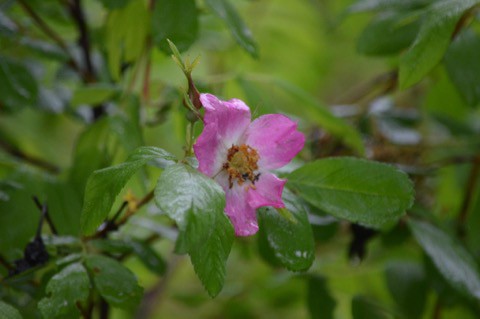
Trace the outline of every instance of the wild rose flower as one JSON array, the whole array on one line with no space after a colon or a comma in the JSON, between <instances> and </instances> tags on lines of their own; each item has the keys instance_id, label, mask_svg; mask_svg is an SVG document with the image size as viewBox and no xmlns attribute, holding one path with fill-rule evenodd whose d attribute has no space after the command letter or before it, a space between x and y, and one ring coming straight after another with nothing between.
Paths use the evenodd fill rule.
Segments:
<instances>
[{"instance_id":1,"label":"wild rose flower","mask_svg":"<svg viewBox=\"0 0 480 319\"><path fill-rule=\"evenodd\" d=\"M278 208L283 208L282 193L286 180L280 179L268 171L279 168L287 164L303 147L305 139L303 134L297 131L297 124L282 114L270 114L262 116L251 122L250 108L242 101L237 99L222 101L210 94L201 94L200 99L205 109L204 124L204 129L194 145L195 154L199 162L199 170L219 183L226 193L226 204L225 211L233 225L237 236L248 236L256 233L258 229L256 214L256 209L263 206L272 206Z\"/></svg>"}]
</instances>

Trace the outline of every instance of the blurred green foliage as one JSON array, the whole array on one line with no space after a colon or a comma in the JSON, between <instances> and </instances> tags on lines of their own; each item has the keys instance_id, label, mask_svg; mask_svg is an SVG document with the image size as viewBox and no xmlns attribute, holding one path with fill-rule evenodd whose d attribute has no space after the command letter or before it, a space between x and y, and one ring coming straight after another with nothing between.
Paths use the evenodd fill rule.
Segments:
<instances>
[{"instance_id":1,"label":"blurred green foliage","mask_svg":"<svg viewBox=\"0 0 480 319\"><path fill-rule=\"evenodd\" d=\"M0 318L71 318L79 314L84 318L359 318L477 318L480 311L479 296L480 224L480 22L480 1L468 0L118 0L0 0L0 303ZM221 211L224 204L216 190L211 181L188 172L196 161L183 155L193 133L186 130L191 115L183 103L188 84L172 58L166 39L172 40L188 61L201 57L191 76L198 89L225 98L241 98L250 106L254 117L267 113L285 113L298 122L308 141L297 160L277 173L292 180L285 198L288 210L280 213L268 207L259 211L260 234L232 241L230 224L213 213ZM178 175L160 175L185 165L184 182L198 188L197 197L208 200L165 201L179 195ZM382 218L395 205L394 217L376 230L354 224L359 213ZM352 159L324 160L336 156L355 156L392 164L397 168ZM410 209L411 188L398 169L409 175L415 190L415 202ZM48 252L49 262L41 261L36 252ZM352 161L351 174L342 171ZM202 125L196 125L193 135L198 136ZM39 228L41 212L48 212ZM209 232L209 225L223 225ZM172 166L178 157L184 164ZM337 195L347 187L346 197ZM326 168L330 162L344 163ZM348 214L337 213L347 206ZM189 253L193 264L182 253ZM336 190L327 196L333 184Z\"/></svg>"}]
</instances>

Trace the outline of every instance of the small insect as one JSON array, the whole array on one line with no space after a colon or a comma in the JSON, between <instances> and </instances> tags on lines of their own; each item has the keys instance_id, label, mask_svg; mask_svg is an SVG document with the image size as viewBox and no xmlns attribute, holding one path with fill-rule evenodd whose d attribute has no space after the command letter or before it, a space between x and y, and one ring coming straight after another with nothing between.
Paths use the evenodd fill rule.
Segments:
<instances>
[{"instance_id":1,"label":"small insect","mask_svg":"<svg viewBox=\"0 0 480 319\"><path fill-rule=\"evenodd\" d=\"M255 184L255 182L259 180L261 173L259 173L255 175L253 180L252 181L253 184Z\"/></svg>"}]
</instances>

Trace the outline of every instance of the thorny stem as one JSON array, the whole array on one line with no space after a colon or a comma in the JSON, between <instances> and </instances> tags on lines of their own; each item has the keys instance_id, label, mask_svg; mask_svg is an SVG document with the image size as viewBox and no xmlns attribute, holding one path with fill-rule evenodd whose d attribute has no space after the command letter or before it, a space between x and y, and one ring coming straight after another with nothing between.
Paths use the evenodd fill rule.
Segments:
<instances>
[{"instance_id":1,"label":"thorny stem","mask_svg":"<svg viewBox=\"0 0 480 319\"><path fill-rule=\"evenodd\" d=\"M185 151L185 157L193 156L193 146L195 137L194 134L194 127L195 123L193 122L189 122L187 126L187 130L186 135L187 143Z\"/></svg>"},{"instance_id":2,"label":"thorny stem","mask_svg":"<svg viewBox=\"0 0 480 319\"><path fill-rule=\"evenodd\" d=\"M474 197L474 193L478 179L480 171L480 154L474 160L465 186L464 199L463 197L462 205L460 211L458 215L457 224L457 235L461 238L465 238L465 226L468 214Z\"/></svg>"}]
</instances>

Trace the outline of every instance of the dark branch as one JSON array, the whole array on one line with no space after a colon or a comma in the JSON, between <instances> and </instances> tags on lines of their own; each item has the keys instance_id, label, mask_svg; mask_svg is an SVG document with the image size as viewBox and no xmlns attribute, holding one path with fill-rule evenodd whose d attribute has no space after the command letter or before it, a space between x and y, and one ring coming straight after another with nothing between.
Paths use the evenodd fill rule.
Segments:
<instances>
[{"instance_id":1,"label":"dark branch","mask_svg":"<svg viewBox=\"0 0 480 319\"><path fill-rule=\"evenodd\" d=\"M49 213L48 207L46 203L45 203L42 205L39 200L36 196L33 196L33 199L38 209L41 211L42 215L46 220L52 233L56 235L58 233L56 229Z\"/></svg>"},{"instance_id":2,"label":"dark branch","mask_svg":"<svg viewBox=\"0 0 480 319\"><path fill-rule=\"evenodd\" d=\"M30 164L48 171L55 174L59 173L60 168L53 164L33 156L25 153L3 140L0 140L0 148L9 154Z\"/></svg>"},{"instance_id":3,"label":"dark branch","mask_svg":"<svg viewBox=\"0 0 480 319\"><path fill-rule=\"evenodd\" d=\"M85 17L80 0L70 0L69 5L70 13L76 24L78 29L79 35L78 43L82 50L83 60L84 60L86 69L84 73L84 78L85 82L90 83L96 81L96 76L91 57L90 50L91 49L89 36Z\"/></svg>"},{"instance_id":4,"label":"dark branch","mask_svg":"<svg viewBox=\"0 0 480 319\"><path fill-rule=\"evenodd\" d=\"M460 238L465 238L465 227L467 219L468 213L470 209L474 196L474 191L475 191L478 178L480 171L480 155L478 155L473 162L465 187L464 197L462 203L460 211L458 215L457 224L457 233Z\"/></svg>"}]
</instances>

